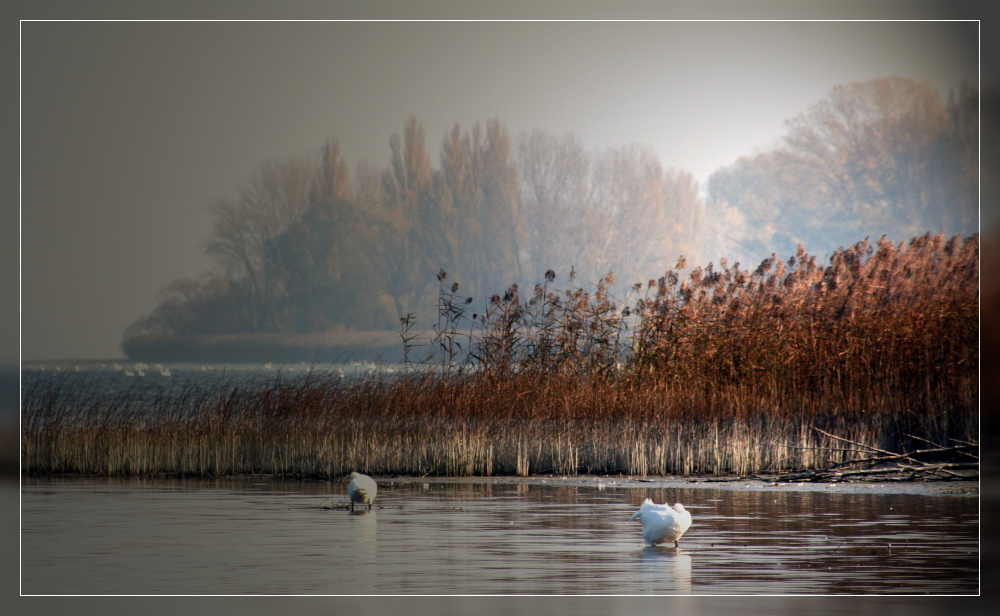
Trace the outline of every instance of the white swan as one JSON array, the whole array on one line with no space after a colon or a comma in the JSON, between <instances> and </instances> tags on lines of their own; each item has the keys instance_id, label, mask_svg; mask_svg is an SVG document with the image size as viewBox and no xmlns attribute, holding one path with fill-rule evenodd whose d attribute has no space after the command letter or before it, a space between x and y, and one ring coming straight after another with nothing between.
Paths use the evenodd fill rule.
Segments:
<instances>
[{"instance_id":1,"label":"white swan","mask_svg":"<svg viewBox=\"0 0 1000 616\"><path fill-rule=\"evenodd\" d=\"M352 511L355 503L367 503L370 511L372 502L375 498L377 493L377 483L369 476L356 472L352 472L350 476L350 482L348 488L348 493L351 503Z\"/></svg>"},{"instance_id":2,"label":"white swan","mask_svg":"<svg viewBox=\"0 0 1000 616\"><path fill-rule=\"evenodd\" d=\"M640 507L631 517L629 521L638 519L643 527L643 538L650 546L674 540L675 546L679 546L679 539L688 529L692 522L691 514L679 503L675 504L672 508L666 504L660 505L654 503L651 499L647 498Z\"/></svg>"}]
</instances>

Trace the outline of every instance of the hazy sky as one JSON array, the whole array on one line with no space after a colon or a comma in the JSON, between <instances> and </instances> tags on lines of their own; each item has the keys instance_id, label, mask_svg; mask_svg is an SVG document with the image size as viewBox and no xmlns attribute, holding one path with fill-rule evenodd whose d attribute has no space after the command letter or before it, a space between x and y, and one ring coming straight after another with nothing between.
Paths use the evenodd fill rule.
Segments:
<instances>
[{"instance_id":1,"label":"hazy sky","mask_svg":"<svg viewBox=\"0 0 1000 616\"><path fill-rule=\"evenodd\" d=\"M389 138L411 113L423 121L434 166L443 134L456 120L466 127L497 116L514 134L534 128L578 133L587 146L600 147L639 142L652 146L666 165L689 169L702 184L714 170L758 149L773 147L784 131L784 123L827 95L835 85L890 75L929 81L946 93L965 79L977 82L976 48L968 24L905 22L700 22L496 23L22 22L21 29L21 347L23 360L119 357L122 330L157 304L158 291L175 278L200 276L212 267L203 250L212 222L206 206L216 198L230 198L255 167L269 158L316 152L328 137L337 137L350 166L364 159L383 167L389 157Z\"/></svg>"}]
</instances>

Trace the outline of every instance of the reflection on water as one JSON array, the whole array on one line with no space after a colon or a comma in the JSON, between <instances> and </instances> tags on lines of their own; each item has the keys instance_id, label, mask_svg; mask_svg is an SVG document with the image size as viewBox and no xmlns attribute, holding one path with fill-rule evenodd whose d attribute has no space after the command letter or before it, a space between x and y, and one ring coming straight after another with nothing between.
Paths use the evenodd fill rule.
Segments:
<instances>
[{"instance_id":1,"label":"reflection on water","mask_svg":"<svg viewBox=\"0 0 1000 616\"><path fill-rule=\"evenodd\" d=\"M978 503L970 497L792 491L743 491L691 488L671 489L597 488L557 484L487 484L381 480L377 509L351 512L330 507L345 502L346 482L287 483L245 479L211 481L26 479L22 491L22 591L26 594L661 594L966 594L978 592ZM641 524L627 520L647 495L657 502L683 502L695 520L677 548L643 546Z\"/></svg>"},{"instance_id":2,"label":"reflection on water","mask_svg":"<svg viewBox=\"0 0 1000 616\"><path fill-rule=\"evenodd\" d=\"M673 579L673 587L670 594L692 594L692 560L690 555L685 553L681 548L661 546L647 546L643 548L642 555L643 564L642 571L645 582L644 587L655 587L663 578Z\"/></svg>"}]
</instances>

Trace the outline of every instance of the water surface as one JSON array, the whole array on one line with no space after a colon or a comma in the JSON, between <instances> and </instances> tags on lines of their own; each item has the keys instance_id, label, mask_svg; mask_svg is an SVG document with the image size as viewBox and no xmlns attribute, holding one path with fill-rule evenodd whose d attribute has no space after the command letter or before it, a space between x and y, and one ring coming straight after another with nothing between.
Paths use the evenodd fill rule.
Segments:
<instances>
[{"instance_id":1,"label":"water surface","mask_svg":"<svg viewBox=\"0 0 1000 616\"><path fill-rule=\"evenodd\" d=\"M974 594L978 592L978 500L971 497L824 491L592 486L570 485L562 482L488 483L381 479L376 509L354 513L340 509L347 482L281 482L247 478L211 481L134 479L110 480L26 478L21 492L22 592L28 594L738 594ZM640 525L627 519L647 495L658 502L683 502L695 520L679 548L643 546Z\"/></svg>"}]
</instances>

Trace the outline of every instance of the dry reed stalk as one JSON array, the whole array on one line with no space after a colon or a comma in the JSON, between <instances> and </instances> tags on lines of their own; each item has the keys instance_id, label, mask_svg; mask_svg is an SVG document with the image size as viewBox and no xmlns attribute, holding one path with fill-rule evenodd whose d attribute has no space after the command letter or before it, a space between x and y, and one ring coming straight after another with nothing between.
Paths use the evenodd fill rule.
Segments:
<instances>
[{"instance_id":1,"label":"dry reed stalk","mask_svg":"<svg viewBox=\"0 0 1000 616\"><path fill-rule=\"evenodd\" d=\"M283 476L337 476L356 469L375 474L528 474L532 473L733 474L812 468L839 461L831 443L807 428L812 426L885 450L911 450L914 437L937 442L976 438L978 410L978 240L926 236L898 246L880 240L875 251L866 241L834 254L829 266L821 267L802 250L786 263L771 257L752 272L727 263L695 269L685 280L674 270L646 286L645 296L620 306L611 298L608 276L590 293L574 283L562 293L551 290L549 277L527 302L511 286L472 327L464 359L455 343L465 314L455 291L441 293L447 301L438 330L446 356L436 371L349 381L315 375L298 381L278 377L247 383L195 384L152 401L134 389L106 396L86 384L43 382L22 396L22 458L26 472L217 475L270 472Z\"/></svg>"}]
</instances>

